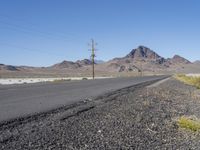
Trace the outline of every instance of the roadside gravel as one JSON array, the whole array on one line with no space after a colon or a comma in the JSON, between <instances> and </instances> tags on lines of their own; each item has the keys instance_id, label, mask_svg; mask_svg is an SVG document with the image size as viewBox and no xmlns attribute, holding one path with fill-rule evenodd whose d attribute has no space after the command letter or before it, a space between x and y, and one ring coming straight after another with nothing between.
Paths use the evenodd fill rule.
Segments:
<instances>
[{"instance_id":1,"label":"roadside gravel","mask_svg":"<svg viewBox=\"0 0 200 150\"><path fill-rule=\"evenodd\" d=\"M26 118L5 123L0 125L0 149L20 150L27 149L66 149L70 150L79 149L83 150L92 149L153 149L182 149L200 149L200 134L178 128L176 122L178 117L185 115L200 118L200 98L194 96L196 89L190 86L184 84L172 78L169 80L156 86L147 87L151 82L123 89L100 96L93 100L89 99L86 99L74 105L66 106L48 113L41 114Z\"/></svg>"}]
</instances>

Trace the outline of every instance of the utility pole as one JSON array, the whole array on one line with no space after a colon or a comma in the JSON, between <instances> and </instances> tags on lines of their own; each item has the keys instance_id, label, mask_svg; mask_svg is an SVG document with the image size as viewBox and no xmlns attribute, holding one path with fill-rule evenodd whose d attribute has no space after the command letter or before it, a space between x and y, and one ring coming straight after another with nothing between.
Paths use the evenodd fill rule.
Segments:
<instances>
[{"instance_id":1,"label":"utility pole","mask_svg":"<svg viewBox=\"0 0 200 150\"><path fill-rule=\"evenodd\" d=\"M95 46L97 45L92 38L91 43L91 47L92 55L91 53L92 65L92 77L94 80L95 76L95 67L94 69L95 65L95 56L96 58L95 51L96 51Z\"/></svg>"}]
</instances>

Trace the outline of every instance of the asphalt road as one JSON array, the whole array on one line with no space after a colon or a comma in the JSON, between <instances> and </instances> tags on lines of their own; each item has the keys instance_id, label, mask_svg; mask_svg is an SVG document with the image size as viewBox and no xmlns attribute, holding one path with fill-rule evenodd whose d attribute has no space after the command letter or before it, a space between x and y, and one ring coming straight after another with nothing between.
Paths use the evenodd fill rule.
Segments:
<instances>
[{"instance_id":1,"label":"asphalt road","mask_svg":"<svg viewBox=\"0 0 200 150\"><path fill-rule=\"evenodd\" d=\"M150 76L148 77L122 78L108 79L91 80L83 81L76 81L57 83L42 83L34 84L18 85L0 86L0 122L6 121L12 119L46 111L63 106L63 105L67 105L86 99L95 97L108 92L135 85L140 83L166 78L166 76Z\"/></svg>"}]
</instances>

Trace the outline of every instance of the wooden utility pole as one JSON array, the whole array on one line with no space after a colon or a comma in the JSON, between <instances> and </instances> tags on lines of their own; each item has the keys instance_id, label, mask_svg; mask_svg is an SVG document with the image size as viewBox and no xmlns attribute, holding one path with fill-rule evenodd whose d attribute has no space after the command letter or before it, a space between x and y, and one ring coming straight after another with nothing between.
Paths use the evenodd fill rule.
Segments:
<instances>
[{"instance_id":1,"label":"wooden utility pole","mask_svg":"<svg viewBox=\"0 0 200 150\"><path fill-rule=\"evenodd\" d=\"M96 44L92 38L91 43L91 47L92 55L91 53L92 65L92 77L94 80L95 76L95 56L96 58L95 51L96 51L95 46Z\"/></svg>"}]
</instances>

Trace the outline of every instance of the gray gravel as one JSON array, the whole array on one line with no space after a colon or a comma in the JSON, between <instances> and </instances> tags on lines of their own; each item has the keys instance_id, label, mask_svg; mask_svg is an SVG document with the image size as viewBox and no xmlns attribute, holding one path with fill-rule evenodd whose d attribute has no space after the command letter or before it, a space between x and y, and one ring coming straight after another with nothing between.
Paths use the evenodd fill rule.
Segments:
<instances>
[{"instance_id":1,"label":"gray gravel","mask_svg":"<svg viewBox=\"0 0 200 150\"><path fill-rule=\"evenodd\" d=\"M57 109L53 111L18 120L13 121L6 123L0 125L0 149L15 149L19 150L28 149L70 149L68 150L79 149L83 150L90 149L158 149L200 149L200 135L183 129L179 129L176 123L177 118L183 115L194 115L200 119L200 98L194 98L195 88L185 85L174 79L171 79L155 87L147 87L145 86L151 84L151 82L141 84L136 86L123 89L100 96L95 99L85 99L84 101Z\"/></svg>"}]
</instances>

